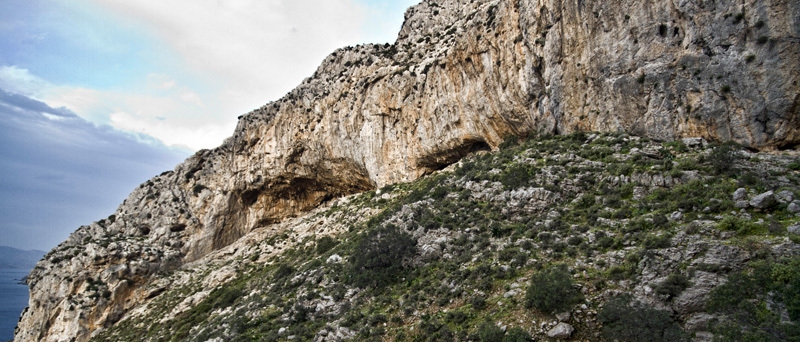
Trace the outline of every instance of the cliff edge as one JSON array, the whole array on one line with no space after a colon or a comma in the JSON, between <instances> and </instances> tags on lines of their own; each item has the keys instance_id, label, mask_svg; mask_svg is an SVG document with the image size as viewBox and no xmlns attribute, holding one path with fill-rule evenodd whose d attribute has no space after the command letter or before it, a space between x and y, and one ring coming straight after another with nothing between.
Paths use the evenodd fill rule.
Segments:
<instances>
[{"instance_id":1,"label":"cliff edge","mask_svg":"<svg viewBox=\"0 0 800 342\"><path fill-rule=\"evenodd\" d=\"M171 271L231 244L250 231L302 214L331 199L417 178L443 168L474 151L495 149L509 136L563 134L579 131L625 132L658 140L699 137L712 141L733 140L752 150L793 149L800 141L800 3L792 1L687 1L427 0L407 10L406 19L395 43L341 48L326 58L315 73L283 98L241 116L234 134L217 149L200 151L174 169L157 176L134 190L112 216L80 228L41 260L30 276L31 300L14 336L17 341L83 341L122 318L128 311L160 293L147 286L156 274Z\"/></svg>"}]
</instances>

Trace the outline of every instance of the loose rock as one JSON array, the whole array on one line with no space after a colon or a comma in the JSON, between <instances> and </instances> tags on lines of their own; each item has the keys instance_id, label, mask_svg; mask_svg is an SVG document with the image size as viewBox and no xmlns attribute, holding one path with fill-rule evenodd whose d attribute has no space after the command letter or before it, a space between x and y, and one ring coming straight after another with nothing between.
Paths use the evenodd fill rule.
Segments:
<instances>
[{"instance_id":1,"label":"loose rock","mask_svg":"<svg viewBox=\"0 0 800 342\"><path fill-rule=\"evenodd\" d=\"M766 192L758 195L754 197L749 201L749 205L755 208L760 209L768 209L778 204L778 202L773 192L771 190Z\"/></svg>"},{"instance_id":2,"label":"loose rock","mask_svg":"<svg viewBox=\"0 0 800 342\"><path fill-rule=\"evenodd\" d=\"M738 188L733 194L733 200L736 201L736 202L745 200L747 195L747 190L744 188Z\"/></svg>"},{"instance_id":3,"label":"loose rock","mask_svg":"<svg viewBox=\"0 0 800 342\"><path fill-rule=\"evenodd\" d=\"M571 325L567 323L561 322L547 332L547 335L552 338L561 339L566 339L570 337L574 331L574 329Z\"/></svg>"}]
</instances>

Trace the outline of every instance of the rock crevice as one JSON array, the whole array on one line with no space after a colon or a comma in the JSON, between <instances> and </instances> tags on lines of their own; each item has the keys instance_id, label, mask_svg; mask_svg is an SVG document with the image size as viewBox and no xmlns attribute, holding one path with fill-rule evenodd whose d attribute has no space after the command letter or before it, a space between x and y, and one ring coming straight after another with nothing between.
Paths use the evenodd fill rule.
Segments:
<instances>
[{"instance_id":1,"label":"rock crevice","mask_svg":"<svg viewBox=\"0 0 800 342\"><path fill-rule=\"evenodd\" d=\"M396 43L340 48L325 59L314 74L282 98L241 116L234 134L217 149L200 151L180 165L138 187L110 218L80 228L46 257L31 274L31 307L21 318L16 340L86 340L98 329L114 323L124 312L147 298L146 285L153 274L170 271L233 242L251 230L303 213L330 199L394 183L410 181L441 168L473 151L497 148L508 136L569 133L577 131L621 131L663 141L698 136L711 141L734 141L757 151L790 148L800 143L800 23L800 3L764 0L679 2L614 0L600 2L541 0L428 0L408 9ZM89 276L111 295L91 297L80 293ZM118 266L128 269L124 280L107 271Z\"/></svg>"}]
</instances>

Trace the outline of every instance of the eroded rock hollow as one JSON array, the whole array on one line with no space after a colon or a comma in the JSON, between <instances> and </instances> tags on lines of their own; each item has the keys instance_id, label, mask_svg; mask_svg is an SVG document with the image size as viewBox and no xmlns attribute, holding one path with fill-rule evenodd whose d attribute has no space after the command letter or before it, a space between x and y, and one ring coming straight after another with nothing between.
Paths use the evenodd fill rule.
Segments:
<instances>
[{"instance_id":1,"label":"eroded rock hollow","mask_svg":"<svg viewBox=\"0 0 800 342\"><path fill-rule=\"evenodd\" d=\"M560 134L578 131L621 131L660 140L699 136L712 141L733 140L754 150L793 149L800 141L800 2L783 0L695 1L427 0L409 9L396 42L341 48L326 58L315 73L284 97L240 117L235 133L220 147L199 152L175 168L139 186L112 216L79 229L40 262L30 277L30 308L24 313L14 338L19 341L83 341L159 293L147 286L158 273L172 270L233 242L251 230L305 212L330 199L394 183L410 181L447 166L474 151L495 148L510 135Z\"/></svg>"}]
</instances>

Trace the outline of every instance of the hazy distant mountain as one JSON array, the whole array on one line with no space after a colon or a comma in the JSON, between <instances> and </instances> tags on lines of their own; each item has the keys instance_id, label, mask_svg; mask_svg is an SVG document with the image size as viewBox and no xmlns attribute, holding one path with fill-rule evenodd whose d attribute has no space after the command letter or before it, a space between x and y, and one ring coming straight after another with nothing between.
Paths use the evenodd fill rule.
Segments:
<instances>
[{"instance_id":1,"label":"hazy distant mountain","mask_svg":"<svg viewBox=\"0 0 800 342\"><path fill-rule=\"evenodd\" d=\"M46 252L38 250L31 250L27 251L5 246L0 246L0 269L32 269L38 261L43 257Z\"/></svg>"}]
</instances>

